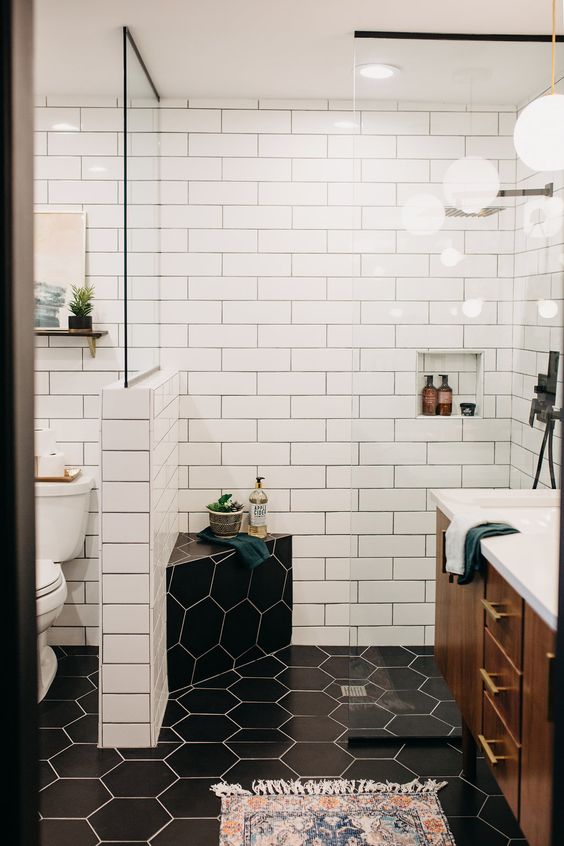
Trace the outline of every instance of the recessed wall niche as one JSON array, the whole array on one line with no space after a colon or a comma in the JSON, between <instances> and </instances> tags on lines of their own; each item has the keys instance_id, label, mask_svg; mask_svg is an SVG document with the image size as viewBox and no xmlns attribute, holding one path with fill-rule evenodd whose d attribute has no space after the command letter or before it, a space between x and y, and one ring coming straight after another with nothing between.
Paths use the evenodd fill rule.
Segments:
<instances>
[{"instance_id":1,"label":"recessed wall niche","mask_svg":"<svg viewBox=\"0 0 564 846\"><path fill-rule=\"evenodd\" d=\"M451 417L461 418L460 403L470 402L476 404L475 417L481 417L483 412L483 363L484 355L483 351L473 350L442 350L417 350L417 391L415 399L416 405L416 415L422 417L421 408L421 393L425 383L425 375L432 374L434 383L437 388L440 384L440 374L447 374L449 383L453 391L453 412ZM424 419L432 419L426 415Z\"/></svg>"}]
</instances>

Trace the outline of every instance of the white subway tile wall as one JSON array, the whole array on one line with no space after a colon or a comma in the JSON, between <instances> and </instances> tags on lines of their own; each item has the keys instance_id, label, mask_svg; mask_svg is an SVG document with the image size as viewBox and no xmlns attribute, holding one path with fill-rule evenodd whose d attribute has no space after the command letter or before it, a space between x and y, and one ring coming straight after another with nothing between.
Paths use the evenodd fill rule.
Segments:
<instances>
[{"instance_id":1,"label":"white subway tile wall","mask_svg":"<svg viewBox=\"0 0 564 846\"><path fill-rule=\"evenodd\" d=\"M161 366L180 370L179 471L180 529L197 531L206 522L204 506L222 490L245 499L257 473L264 475L271 500L269 527L295 533L295 643L348 643L348 599L354 602L353 638L374 643L431 643L434 535L427 490L434 487L509 485L510 468L514 209L480 220L449 219L438 236L414 236L402 229L400 206L414 192L440 193L443 174L452 157L481 150L503 168L505 183L515 181L515 160L508 157L514 110L469 112L460 108L386 106L360 114L360 135L338 125L352 116L340 103L272 103L204 101L161 110ZM89 233L89 278L99 289L98 318L113 329L95 360L89 360L75 342L39 348L38 417L76 436L65 442L77 463L97 465L97 434L83 423L97 419L97 393L120 369L117 251L120 233L116 118L105 107L94 124L96 108L63 110L65 123L83 121L82 131L61 133L50 127L64 119L46 101L38 116L39 196L56 207L86 208ZM418 420L417 353L427 349L461 349L483 352L483 405L480 419ZM135 571L133 551L119 559L117 547L127 529L130 545L141 545L136 512L108 543L106 565L114 573ZM522 391L525 373L532 380L552 336L528 326L520 367ZM152 223L153 184L139 179L130 218L142 244ZM73 564L78 590L96 588L96 502L87 544L89 557ZM125 452L107 465L110 483L126 469L129 482L144 483L145 465L127 463L132 442L110 426ZM55 627L52 636L60 642L95 636L95 626L80 622L89 604L81 601L77 626ZM141 130L132 137L139 164L153 153L154 136ZM526 427L518 428L514 412L512 464L524 448ZM562 281L557 248L551 252L548 291ZM440 253L451 245L464 256L455 268L442 265ZM102 158L107 169L104 179L85 179L88 167ZM465 299L483 300L481 313L469 318L461 308Z\"/></svg>"},{"instance_id":2,"label":"white subway tile wall","mask_svg":"<svg viewBox=\"0 0 564 846\"><path fill-rule=\"evenodd\" d=\"M511 487L530 488L534 480L544 427L537 421L532 429L529 425L529 411L539 373L547 373L548 350L558 351L561 355L556 406L559 410L563 403L563 386L564 268L564 175L561 171L533 173L519 161L517 173L518 186L525 188L541 188L548 183L553 182L555 199L546 206L542 197L519 201L516 210L516 226L513 331L511 466ZM560 485L561 421L556 421L554 447L557 485ZM540 479L540 487L551 486L546 457ZM564 94L564 85L559 82L559 92Z\"/></svg>"}]
</instances>

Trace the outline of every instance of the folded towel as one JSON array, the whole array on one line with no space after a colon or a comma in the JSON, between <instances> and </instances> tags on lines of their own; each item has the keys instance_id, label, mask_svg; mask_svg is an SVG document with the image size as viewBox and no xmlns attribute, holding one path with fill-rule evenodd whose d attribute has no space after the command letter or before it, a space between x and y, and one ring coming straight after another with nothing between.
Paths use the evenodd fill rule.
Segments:
<instances>
[{"instance_id":1,"label":"folded towel","mask_svg":"<svg viewBox=\"0 0 564 846\"><path fill-rule=\"evenodd\" d=\"M266 544L262 539L243 533L239 533L236 537L230 538L222 538L217 536L212 532L209 526L202 531L198 533L198 537L207 542L229 547L235 549L239 560L249 569L253 569L264 562L270 557L270 553Z\"/></svg>"},{"instance_id":2,"label":"folded towel","mask_svg":"<svg viewBox=\"0 0 564 846\"><path fill-rule=\"evenodd\" d=\"M458 575L463 575L465 571L465 544L468 531L474 527L487 524L488 520L484 516L483 512L477 511L468 511L454 516L445 534L445 547L446 571Z\"/></svg>"},{"instance_id":3,"label":"folded towel","mask_svg":"<svg viewBox=\"0 0 564 846\"><path fill-rule=\"evenodd\" d=\"M466 584L472 581L476 572L482 571L486 563L486 560L481 551L481 541L486 538L490 537L506 535L517 533L519 530L505 523L491 523L475 527L470 529L467 534L465 544L465 567L463 575L459 575L458 580L458 584Z\"/></svg>"}]
</instances>

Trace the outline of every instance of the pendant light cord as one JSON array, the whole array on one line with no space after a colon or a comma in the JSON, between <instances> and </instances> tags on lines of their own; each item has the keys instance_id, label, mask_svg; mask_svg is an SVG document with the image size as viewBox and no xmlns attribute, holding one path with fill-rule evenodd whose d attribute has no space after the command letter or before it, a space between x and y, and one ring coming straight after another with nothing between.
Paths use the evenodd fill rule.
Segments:
<instances>
[{"instance_id":1,"label":"pendant light cord","mask_svg":"<svg viewBox=\"0 0 564 846\"><path fill-rule=\"evenodd\" d=\"M555 93L555 67L556 45L556 0L552 0L552 49L551 62L552 66L551 81L551 94L554 95Z\"/></svg>"}]
</instances>

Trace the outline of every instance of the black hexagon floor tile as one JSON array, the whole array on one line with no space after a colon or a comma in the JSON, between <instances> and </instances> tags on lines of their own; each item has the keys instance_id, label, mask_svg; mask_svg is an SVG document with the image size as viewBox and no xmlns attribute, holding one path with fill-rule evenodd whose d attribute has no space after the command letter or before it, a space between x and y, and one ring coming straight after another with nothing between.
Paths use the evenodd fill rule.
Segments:
<instances>
[{"instance_id":1,"label":"black hexagon floor tile","mask_svg":"<svg viewBox=\"0 0 564 846\"><path fill-rule=\"evenodd\" d=\"M387 730L400 737L417 737L421 736L428 737L442 737L447 736L451 728L443 722L430 715L402 715L395 716L387 726Z\"/></svg>"},{"instance_id":2,"label":"black hexagon floor tile","mask_svg":"<svg viewBox=\"0 0 564 846\"><path fill-rule=\"evenodd\" d=\"M177 776L164 761L133 761L129 760L122 763L101 779L114 797L156 797L177 780Z\"/></svg>"},{"instance_id":3,"label":"black hexagon floor tile","mask_svg":"<svg viewBox=\"0 0 564 846\"><path fill-rule=\"evenodd\" d=\"M276 758L274 759L244 759L240 760L230 769L223 776L224 780L230 783L240 784L245 788L249 789L253 781L260 779L271 780L271 779L294 780L299 774L280 759Z\"/></svg>"},{"instance_id":4,"label":"black hexagon floor tile","mask_svg":"<svg viewBox=\"0 0 564 846\"><path fill-rule=\"evenodd\" d=\"M328 715L336 708L336 703L334 699L323 692L315 691L290 691L284 698L280 700L280 704L292 715L297 716L305 716Z\"/></svg>"},{"instance_id":5,"label":"black hexagon floor tile","mask_svg":"<svg viewBox=\"0 0 564 846\"><path fill-rule=\"evenodd\" d=\"M375 666L371 663L362 657L356 656L351 657L343 656L335 656L327 659L321 666L321 669L334 679L340 678L361 681L369 678L375 670Z\"/></svg>"},{"instance_id":6,"label":"black hexagon floor tile","mask_svg":"<svg viewBox=\"0 0 564 846\"><path fill-rule=\"evenodd\" d=\"M40 840L41 846L85 846L95 846L99 842L98 838L86 820L76 819L44 819L40 821Z\"/></svg>"},{"instance_id":7,"label":"black hexagon floor tile","mask_svg":"<svg viewBox=\"0 0 564 846\"><path fill-rule=\"evenodd\" d=\"M49 761L39 760L39 788L40 790L46 787L55 781L58 777Z\"/></svg>"},{"instance_id":8,"label":"black hexagon floor tile","mask_svg":"<svg viewBox=\"0 0 564 846\"><path fill-rule=\"evenodd\" d=\"M364 651L362 657L369 661L376 667L407 667L414 659L414 654L406 648L399 646L382 646L378 647L374 646L369 648Z\"/></svg>"},{"instance_id":9,"label":"black hexagon floor tile","mask_svg":"<svg viewBox=\"0 0 564 846\"><path fill-rule=\"evenodd\" d=\"M211 777L218 779L228 769L234 764L237 759L233 752L221 743L199 743L196 751L190 744L185 743L169 756L166 760L173 771L180 777L206 778Z\"/></svg>"},{"instance_id":10,"label":"black hexagon floor tile","mask_svg":"<svg viewBox=\"0 0 564 846\"><path fill-rule=\"evenodd\" d=\"M159 800L169 812L173 818L198 817L207 817L218 816L220 809L220 802L210 789L217 779L183 778L178 780L160 795Z\"/></svg>"},{"instance_id":11,"label":"black hexagon floor tile","mask_svg":"<svg viewBox=\"0 0 564 846\"><path fill-rule=\"evenodd\" d=\"M477 843L481 846L507 846L508 838L490 826L487 822L476 817L455 817L448 817L448 821L455 841L457 846L476 846Z\"/></svg>"},{"instance_id":12,"label":"black hexagon floor tile","mask_svg":"<svg viewBox=\"0 0 564 846\"><path fill-rule=\"evenodd\" d=\"M154 798L114 798L90 817L89 821L100 839L110 841L128 840L147 841L163 828L171 819L170 815L160 803Z\"/></svg>"},{"instance_id":13,"label":"black hexagon floor tile","mask_svg":"<svg viewBox=\"0 0 564 846\"><path fill-rule=\"evenodd\" d=\"M237 670L243 677L254 677L273 678L277 676L279 672L285 669L286 665L284 663L273 656L267 656L238 667Z\"/></svg>"},{"instance_id":14,"label":"black hexagon floor tile","mask_svg":"<svg viewBox=\"0 0 564 846\"><path fill-rule=\"evenodd\" d=\"M333 677L329 674L318 668L288 668L277 676L277 680L286 686L287 689L299 691L311 690L318 691L323 690L333 682Z\"/></svg>"},{"instance_id":15,"label":"black hexagon floor tile","mask_svg":"<svg viewBox=\"0 0 564 846\"><path fill-rule=\"evenodd\" d=\"M122 756L114 749L100 749L94 744L74 744L50 759L51 764L61 778L100 778L122 762Z\"/></svg>"},{"instance_id":16,"label":"black hexagon floor tile","mask_svg":"<svg viewBox=\"0 0 564 846\"><path fill-rule=\"evenodd\" d=\"M221 742L232 736L239 728L237 724L231 720L228 716L216 714L211 715L205 714L196 714L187 716L175 725L174 730L185 742Z\"/></svg>"},{"instance_id":17,"label":"black hexagon floor tile","mask_svg":"<svg viewBox=\"0 0 564 846\"><path fill-rule=\"evenodd\" d=\"M397 668L389 667L387 668L378 668L370 677L370 681L387 690L394 690L398 691L405 690L414 690L419 689L426 680L425 676L418 673L407 667Z\"/></svg>"},{"instance_id":18,"label":"black hexagon floor tile","mask_svg":"<svg viewBox=\"0 0 564 846\"><path fill-rule=\"evenodd\" d=\"M246 702L239 705L230 712L230 718L242 728L277 728L289 719L291 715L283 706L286 698L292 694L287 694L280 704L268 702L262 703Z\"/></svg>"},{"instance_id":19,"label":"black hexagon floor tile","mask_svg":"<svg viewBox=\"0 0 564 846\"><path fill-rule=\"evenodd\" d=\"M74 701L43 700L39 707L39 726L42 728L63 728L84 715L83 709Z\"/></svg>"},{"instance_id":20,"label":"black hexagon floor tile","mask_svg":"<svg viewBox=\"0 0 564 846\"><path fill-rule=\"evenodd\" d=\"M99 660L97 654L70 654L59 659L58 664L57 677L73 676L89 676L99 669Z\"/></svg>"},{"instance_id":21,"label":"black hexagon floor tile","mask_svg":"<svg viewBox=\"0 0 564 846\"><path fill-rule=\"evenodd\" d=\"M241 759L272 759L282 757L294 744L293 739L287 738L285 742L236 742L228 741L226 745Z\"/></svg>"},{"instance_id":22,"label":"black hexagon floor tile","mask_svg":"<svg viewBox=\"0 0 564 846\"><path fill-rule=\"evenodd\" d=\"M297 742L281 759L303 778L337 778L353 763L354 759L348 752L331 742Z\"/></svg>"},{"instance_id":23,"label":"black hexagon floor tile","mask_svg":"<svg viewBox=\"0 0 564 846\"><path fill-rule=\"evenodd\" d=\"M282 649L275 653L275 657L289 667L319 667L322 663L328 657L328 653L315 646L307 646L290 646Z\"/></svg>"},{"instance_id":24,"label":"black hexagon floor tile","mask_svg":"<svg viewBox=\"0 0 564 846\"><path fill-rule=\"evenodd\" d=\"M40 812L44 818L76 818L87 817L111 799L111 795L97 778L81 779L60 779L44 789L40 794Z\"/></svg>"},{"instance_id":25,"label":"black hexagon floor tile","mask_svg":"<svg viewBox=\"0 0 564 846\"><path fill-rule=\"evenodd\" d=\"M448 776L458 776L462 769L462 756L460 752L447 744L442 743L435 746L428 744L422 746L406 745L398 755L397 760L421 776L437 778Z\"/></svg>"},{"instance_id":26,"label":"black hexagon floor tile","mask_svg":"<svg viewBox=\"0 0 564 846\"><path fill-rule=\"evenodd\" d=\"M215 819L176 819L171 822L151 840L150 846L181 846L181 844L190 844L190 846L217 846L219 839L219 821Z\"/></svg>"},{"instance_id":27,"label":"black hexagon floor tile","mask_svg":"<svg viewBox=\"0 0 564 846\"><path fill-rule=\"evenodd\" d=\"M303 742L310 741L334 741L341 737L345 731L344 727L330 717L326 716L294 716L286 723L280 729L294 740Z\"/></svg>"},{"instance_id":28,"label":"black hexagon floor tile","mask_svg":"<svg viewBox=\"0 0 564 846\"><path fill-rule=\"evenodd\" d=\"M67 733L75 743L94 743L98 742L99 724L98 716L94 714L89 714L81 717L65 727Z\"/></svg>"},{"instance_id":29,"label":"black hexagon floor tile","mask_svg":"<svg viewBox=\"0 0 564 846\"><path fill-rule=\"evenodd\" d=\"M230 691L238 697L241 701L254 702L275 702L282 698L288 691L289 687L282 683L282 679L256 678L243 678L230 687Z\"/></svg>"},{"instance_id":30,"label":"black hexagon floor tile","mask_svg":"<svg viewBox=\"0 0 564 846\"><path fill-rule=\"evenodd\" d=\"M183 707L188 713L195 714L226 714L240 702L232 693L227 690L213 689L194 689L179 697L179 701Z\"/></svg>"},{"instance_id":31,"label":"black hexagon floor tile","mask_svg":"<svg viewBox=\"0 0 564 846\"><path fill-rule=\"evenodd\" d=\"M47 759L51 757L72 744L72 741L63 729L54 728L39 729L39 747L41 759Z\"/></svg>"},{"instance_id":32,"label":"black hexagon floor tile","mask_svg":"<svg viewBox=\"0 0 564 846\"><path fill-rule=\"evenodd\" d=\"M57 676L54 680L45 697L45 701L54 700L76 700L88 693L95 691L95 687L88 678L80 676Z\"/></svg>"},{"instance_id":33,"label":"black hexagon floor tile","mask_svg":"<svg viewBox=\"0 0 564 846\"><path fill-rule=\"evenodd\" d=\"M415 774L411 771L396 761L387 759L363 759L361 760L353 760L348 768L343 771L343 777L347 779L370 779L381 782L405 783L411 781L415 778Z\"/></svg>"},{"instance_id":34,"label":"black hexagon floor tile","mask_svg":"<svg viewBox=\"0 0 564 846\"><path fill-rule=\"evenodd\" d=\"M383 693L378 700L378 705L385 708L394 714L429 714L436 708L438 701L427 694L418 690L394 690Z\"/></svg>"}]
</instances>

